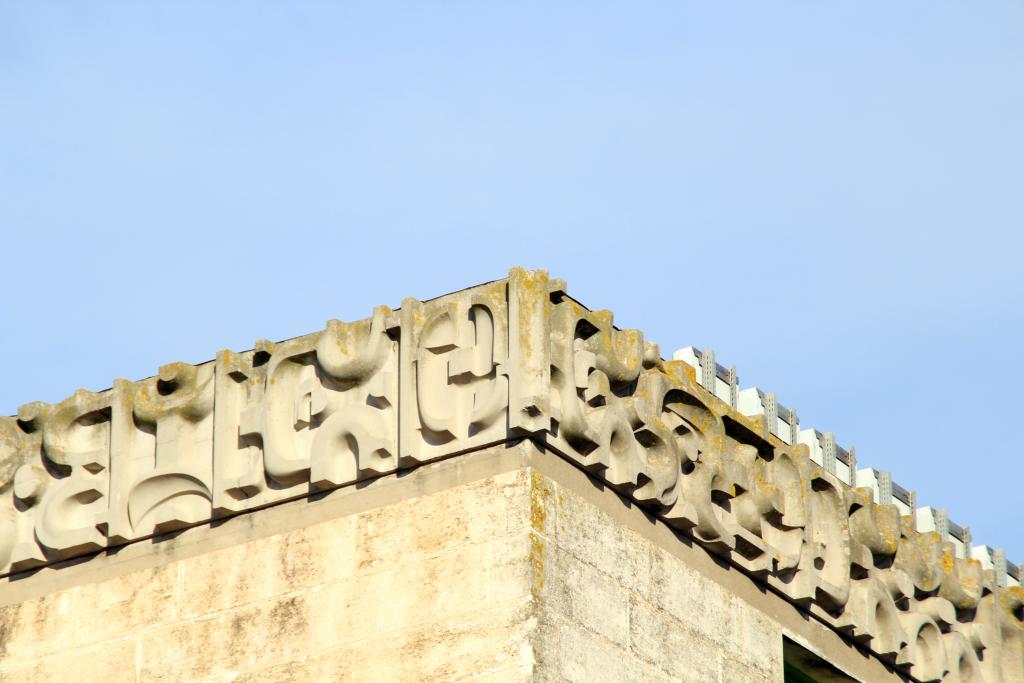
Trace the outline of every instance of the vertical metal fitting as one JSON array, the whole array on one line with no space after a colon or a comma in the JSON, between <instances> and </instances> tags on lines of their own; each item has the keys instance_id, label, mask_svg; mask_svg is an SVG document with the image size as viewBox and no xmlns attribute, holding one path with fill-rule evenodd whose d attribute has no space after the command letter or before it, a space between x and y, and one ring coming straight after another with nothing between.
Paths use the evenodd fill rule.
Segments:
<instances>
[{"instance_id":1,"label":"vertical metal fitting","mask_svg":"<svg viewBox=\"0 0 1024 683\"><path fill-rule=\"evenodd\" d=\"M934 509L934 521L936 530L939 534L942 540L948 540L949 536L949 523L947 509Z\"/></svg>"},{"instance_id":2,"label":"vertical metal fitting","mask_svg":"<svg viewBox=\"0 0 1024 683\"><path fill-rule=\"evenodd\" d=\"M733 409L736 409L738 404L738 379L735 364L729 369L728 376L730 404Z\"/></svg>"},{"instance_id":3,"label":"vertical metal fitting","mask_svg":"<svg viewBox=\"0 0 1024 683\"><path fill-rule=\"evenodd\" d=\"M773 392L768 392L764 394L762 401L767 430L769 434L778 434L778 406L776 394Z\"/></svg>"},{"instance_id":4,"label":"vertical metal fitting","mask_svg":"<svg viewBox=\"0 0 1024 683\"><path fill-rule=\"evenodd\" d=\"M709 349L702 352L700 357L701 375L701 383L704 388L713 394L715 393L716 383L716 365L715 354L713 350Z\"/></svg>"},{"instance_id":5,"label":"vertical metal fitting","mask_svg":"<svg viewBox=\"0 0 1024 683\"><path fill-rule=\"evenodd\" d=\"M991 554L997 586L1006 586L1008 582L1007 579L1007 563L1005 550L1002 548L995 548Z\"/></svg>"},{"instance_id":6,"label":"vertical metal fitting","mask_svg":"<svg viewBox=\"0 0 1024 683\"><path fill-rule=\"evenodd\" d=\"M877 472L877 477L879 504L892 504L892 479L890 471ZM913 506L911 506L913 516Z\"/></svg>"},{"instance_id":7,"label":"vertical metal fitting","mask_svg":"<svg viewBox=\"0 0 1024 683\"><path fill-rule=\"evenodd\" d=\"M825 432L822 437L822 449L823 453L822 458L825 471L834 475L836 474L836 447L835 436L833 432ZM891 496L891 479L890 481L890 498Z\"/></svg>"}]
</instances>

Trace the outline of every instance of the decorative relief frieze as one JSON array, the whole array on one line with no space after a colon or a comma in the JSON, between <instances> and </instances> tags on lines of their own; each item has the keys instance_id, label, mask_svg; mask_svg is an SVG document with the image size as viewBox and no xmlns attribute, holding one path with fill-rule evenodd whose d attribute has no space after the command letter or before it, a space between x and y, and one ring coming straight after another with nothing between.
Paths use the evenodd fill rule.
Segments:
<instances>
[{"instance_id":1,"label":"decorative relief frieze","mask_svg":"<svg viewBox=\"0 0 1024 683\"><path fill-rule=\"evenodd\" d=\"M400 436L402 466L410 466L440 457L505 440L508 433L508 327L506 281L499 281L426 302L407 299L403 301L400 316L401 399L402 409Z\"/></svg>"},{"instance_id":2,"label":"decorative relief frieze","mask_svg":"<svg viewBox=\"0 0 1024 683\"><path fill-rule=\"evenodd\" d=\"M131 456L116 459L111 469L110 486L110 508L107 520L107 534L113 540L124 542L156 533L176 530L211 518L213 446L214 366L208 363L197 367L183 363L173 363L160 368L158 376L137 383L119 382L116 390L122 390L131 412L120 426L126 431L126 450Z\"/></svg>"},{"instance_id":3,"label":"decorative relief frieze","mask_svg":"<svg viewBox=\"0 0 1024 683\"><path fill-rule=\"evenodd\" d=\"M937 532L922 533L892 505L875 505L869 489L853 489L809 459L807 446L783 443L764 420L745 417L699 384L689 364L666 360L638 331L616 329L609 312L587 310L544 272L513 269L508 278L429 301L406 300L397 312L381 306L365 321L328 323L324 331L278 343L261 341L249 352L222 351L210 363L165 365L156 377L134 383L120 380L105 393L80 392L58 404L27 403L14 418L0 418L0 572L11 574L188 526L352 483L508 440L529 437L570 461L891 665L918 680L1024 680L1024 590L1003 586L975 560L960 558Z\"/></svg>"},{"instance_id":4,"label":"decorative relief frieze","mask_svg":"<svg viewBox=\"0 0 1024 683\"><path fill-rule=\"evenodd\" d=\"M17 511L33 512L35 545L28 538L19 546L23 549L12 558L12 566L28 567L32 564L71 557L103 548L107 543L105 529L110 508L110 457L115 438L112 428L112 414L118 390L97 393L81 390L55 406L38 402L25 405L19 409L18 426L27 433L22 437L26 456L15 475L14 506Z\"/></svg>"}]
</instances>

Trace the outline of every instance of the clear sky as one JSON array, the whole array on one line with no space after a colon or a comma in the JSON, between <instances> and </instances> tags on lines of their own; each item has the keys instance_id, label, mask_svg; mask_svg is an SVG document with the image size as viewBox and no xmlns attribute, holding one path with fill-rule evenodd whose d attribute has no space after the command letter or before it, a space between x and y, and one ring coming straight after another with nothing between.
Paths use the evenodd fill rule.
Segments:
<instances>
[{"instance_id":1,"label":"clear sky","mask_svg":"<svg viewBox=\"0 0 1024 683\"><path fill-rule=\"evenodd\" d=\"M207 361L219 348L246 349L258 338L280 339L316 330L329 318L356 319L406 296L426 298L504 275L510 265L546 268L592 308L612 308L618 325L640 328L668 354L680 346L713 347L721 363L737 365L741 383L777 392L783 404L797 407L804 425L835 432L841 445L856 447L861 464L893 471L895 480L973 529L975 542L1006 547L1011 560L1024 561L1024 448L1021 444L1024 379L1024 283L1024 4L1019 2L485 3L62 3L0 1L0 280L6 293L0 324L0 414L31 400L59 401L77 388L103 389L116 377L143 378L167 361Z\"/></svg>"}]
</instances>

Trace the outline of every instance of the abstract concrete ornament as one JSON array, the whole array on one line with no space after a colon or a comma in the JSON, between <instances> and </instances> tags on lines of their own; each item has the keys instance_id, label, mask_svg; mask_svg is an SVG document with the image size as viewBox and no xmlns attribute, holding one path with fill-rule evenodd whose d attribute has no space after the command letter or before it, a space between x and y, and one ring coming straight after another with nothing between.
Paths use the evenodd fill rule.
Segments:
<instances>
[{"instance_id":1,"label":"abstract concrete ornament","mask_svg":"<svg viewBox=\"0 0 1024 683\"><path fill-rule=\"evenodd\" d=\"M535 440L858 645L919 681L1024 681L1024 590L991 567L956 550L947 532L918 530L915 519L868 487L855 488L856 476L837 476L835 440L818 434L810 448L796 433L795 410L782 415L773 395L737 393L734 372L722 372L722 391L716 391L717 370L682 360L667 361L639 331L616 329L609 311L591 311L567 295L565 283L539 271L515 269L504 279L423 302L407 298L398 311L379 306L365 321L329 321L325 330L279 343L261 341L244 353L224 351L205 364L172 363L139 383L116 379L112 388L98 393L82 390L58 404L28 403L13 417L0 418L0 574L9 575L376 477L458 454L516 440ZM757 417L737 405L750 399L770 408ZM831 467L811 459L817 447Z\"/></svg>"}]
</instances>

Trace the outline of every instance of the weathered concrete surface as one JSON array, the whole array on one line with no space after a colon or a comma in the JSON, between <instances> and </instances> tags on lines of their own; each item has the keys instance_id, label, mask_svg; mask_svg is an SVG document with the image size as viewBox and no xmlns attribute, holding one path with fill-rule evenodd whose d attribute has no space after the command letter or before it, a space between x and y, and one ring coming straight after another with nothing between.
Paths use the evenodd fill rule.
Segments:
<instances>
[{"instance_id":1,"label":"weathered concrete surface","mask_svg":"<svg viewBox=\"0 0 1024 683\"><path fill-rule=\"evenodd\" d=\"M513 446L487 449L307 501L297 501L148 544L140 544L72 566L43 570L30 581L5 583L0 611L0 679L7 681L147 681L151 680L266 681L372 680L781 681L783 633L830 657L862 680L896 680L877 661L846 647L834 632L692 544L682 544L676 532L554 454L525 441Z\"/></svg>"},{"instance_id":2,"label":"weathered concrete surface","mask_svg":"<svg viewBox=\"0 0 1024 683\"><path fill-rule=\"evenodd\" d=\"M259 526L265 538L272 509L311 497L344 500L382 489L381 479L409 484L410 470L528 437L580 470L679 534L658 546L670 550L697 542L737 576L744 576L846 639L836 652L865 648L919 681L1024 680L1024 589L1008 583L1006 572L964 556L943 532L917 528L915 519L866 488L854 488L811 459L807 445L781 441L769 412L747 416L700 385L686 361L666 361L640 331L616 328L611 312L589 309L568 295L565 283L540 271L510 270L509 277L426 301L404 300L399 311L380 306L366 320L329 322L324 330L278 343L261 340L248 352L223 351L207 364L170 363L142 381L117 380L108 392L79 391L58 404L26 403L15 417L0 417L0 576L11 577L0 604L22 602L61 590L61 572L103 581L138 570L210 552L227 537L217 532L198 545L194 528ZM184 532L174 543L157 542L163 563L141 559L152 540ZM99 553L119 558L101 571L89 558ZM725 577L731 594L742 595L748 584ZM621 640L622 626L607 625L606 637ZM585 569L568 564L563 569L585 581ZM539 569L539 550L531 537L531 559ZM707 561L696 554L684 558L691 567ZM84 562L82 573L58 567Z\"/></svg>"},{"instance_id":3,"label":"weathered concrete surface","mask_svg":"<svg viewBox=\"0 0 1024 683\"><path fill-rule=\"evenodd\" d=\"M610 517L569 488L556 484L534 469L531 473L535 555L540 572L535 579L539 627L536 639L539 672L547 677L572 680L657 680L773 682L782 680L782 627L741 598Z\"/></svg>"},{"instance_id":4,"label":"weathered concrete surface","mask_svg":"<svg viewBox=\"0 0 1024 683\"><path fill-rule=\"evenodd\" d=\"M511 680L526 680L532 667L529 633L532 629L527 533L529 501L528 472L518 469L438 492L332 519L39 596L0 608L0 679L5 681L294 680L456 680L472 676ZM155 560L168 553L169 542L149 546ZM61 570L73 574L79 566Z\"/></svg>"},{"instance_id":5,"label":"weathered concrete surface","mask_svg":"<svg viewBox=\"0 0 1024 683\"><path fill-rule=\"evenodd\" d=\"M834 631L705 551L595 479L588 478L560 458L538 457L531 459L531 560L535 568L533 588L538 626L534 636L538 680L583 680L782 681L783 635L824 656L850 676L863 681L901 680L890 667L843 641Z\"/></svg>"}]
</instances>

